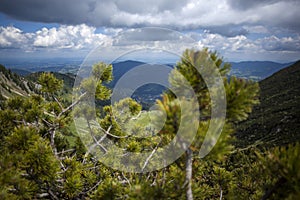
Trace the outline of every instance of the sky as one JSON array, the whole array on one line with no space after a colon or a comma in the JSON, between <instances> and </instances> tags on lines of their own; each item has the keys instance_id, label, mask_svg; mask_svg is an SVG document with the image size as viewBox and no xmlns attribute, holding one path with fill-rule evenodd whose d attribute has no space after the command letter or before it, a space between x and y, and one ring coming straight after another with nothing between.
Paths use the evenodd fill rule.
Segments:
<instances>
[{"instance_id":1,"label":"sky","mask_svg":"<svg viewBox=\"0 0 300 200\"><path fill-rule=\"evenodd\" d=\"M216 51L228 61L265 60L279 62L290 62L300 59L300 0L294 0L83 0L0 0L0 61L6 59L19 60L28 59L67 58L83 59L96 49L103 59L110 59L133 52L136 57L144 57L148 54L143 50L148 48L155 49L157 55L168 57L165 53L158 53L164 51L176 54L180 54L185 48L202 48L206 47L213 51Z\"/></svg>"}]
</instances>

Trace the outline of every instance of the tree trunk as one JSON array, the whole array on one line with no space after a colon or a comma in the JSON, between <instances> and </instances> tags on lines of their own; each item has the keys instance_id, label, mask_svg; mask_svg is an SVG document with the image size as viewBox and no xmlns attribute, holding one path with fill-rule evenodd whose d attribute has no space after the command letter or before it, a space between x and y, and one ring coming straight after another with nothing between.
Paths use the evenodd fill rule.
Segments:
<instances>
[{"instance_id":1,"label":"tree trunk","mask_svg":"<svg viewBox=\"0 0 300 200\"><path fill-rule=\"evenodd\" d=\"M186 159L186 178L185 182L187 183L187 187L186 192L187 200L193 200L192 185L192 168L193 154L191 149L189 147L186 151L187 158Z\"/></svg>"},{"instance_id":2,"label":"tree trunk","mask_svg":"<svg viewBox=\"0 0 300 200\"><path fill-rule=\"evenodd\" d=\"M55 127L53 131L52 129L50 132L50 144L52 148L54 154L57 158L57 149L55 143L55 131L56 133Z\"/></svg>"}]
</instances>

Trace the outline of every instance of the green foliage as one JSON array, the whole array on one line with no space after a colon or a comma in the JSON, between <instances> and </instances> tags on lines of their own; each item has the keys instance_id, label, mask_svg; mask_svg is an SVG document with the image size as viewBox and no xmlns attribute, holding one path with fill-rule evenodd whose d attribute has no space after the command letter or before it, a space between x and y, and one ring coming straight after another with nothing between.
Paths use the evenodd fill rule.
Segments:
<instances>
[{"instance_id":1,"label":"green foliage","mask_svg":"<svg viewBox=\"0 0 300 200\"><path fill-rule=\"evenodd\" d=\"M9 135L14 129L14 128L18 123L15 121L16 117L15 112L12 110L0 110L0 125L1 123L0 130L0 138L2 142L3 137Z\"/></svg>"},{"instance_id":2,"label":"green foliage","mask_svg":"<svg viewBox=\"0 0 300 200\"><path fill-rule=\"evenodd\" d=\"M230 121L235 122L241 121L247 119L249 113L251 113L253 105L259 104L258 95L259 88L258 83L250 81L247 81L243 79L239 79L235 77L231 77L229 81L225 82L226 95L227 103L227 117Z\"/></svg>"},{"instance_id":3,"label":"green foliage","mask_svg":"<svg viewBox=\"0 0 300 200\"><path fill-rule=\"evenodd\" d=\"M203 172L211 174L207 182L201 179L196 183L201 183L194 193L197 198L206 199L217 198L230 190L228 184L234 181L233 174L220 166L214 163L212 170L208 170L205 166L210 163L210 160L223 160L226 154L229 154L233 148L232 144L233 122L245 120L251 111L253 105L258 104L258 85L255 83L231 77L229 82L226 76L231 66L227 63L223 63L223 60L216 53L212 53L205 49L201 51L187 50L183 53L182 59L176 64L175 68L170 77L170 82L175 93L182 95L188 98L189 94L183 86L186 85L185 79L192 88L198 101L200 116L198 121L199 127L192 146L188 148L196 154L204 144L203 142L208 130L208 126L213 120L217 121L219 119L211 119L212 100L211 93L218 93L218 89L213 87L209 88L208 83L218 84L216 77L220 77L223 82L226 95L227 105L227 113L225 123L220 138L216 138L214 132L209 136L208 141L218 141L213 149L205 159L201 161L196 161L201 163L196 172ZM164 107L167 117L163 133L168 132L172 135L176 134L180 127L185 127L183 118L188 119L180 113L179 104L176 104L176 97L172 93L168 92L159 103L160 107ZM192 162L187 149L185 157L187 164ZM192 199L192 195L188 192L191 188L190 184L187 189L187 198ZM186 182L192 182L191 177L186 177ZM190 170L189 166L186 164L186 175ZM202 196L196 196L199 192ZM184 160L178 160L180 163ZM194 113L194 111L189 112Z\"/></svg>"},{"instance_id":4,"label":"green foliage","mask_svg":"<svg viewBox=\"0 0 300 200\"><path fill-rule=\"evenodd\" d=\"M123 189L121 183L116 180L112 178L106 178L98 187L97 189L91 197L93 199L120 199L122 196L122 191Z\"/></svg>"},{"instance_id":5,"label":"green foliage","mask_svg":"<svg viewBox=\"0 0 300 200\"><path fill-rule=\"evenodd\" d=\"M140 104L129 98L123 99L113 105L96 108L81 100L89 99L108 100L112 93L106 86L112 79L112 66L104 63L98 63L93 66L91 77L84 79L78 87L72 104L68 103L65 96L58 96L58 91L62 89L64 83L50 73L42 73L39 79L43 95L37 94L26 97L18 97L10 98L1 103L0 116L0 151L0 199L185 199L187 190L191 187L194 199L298 199L300 192L299 156L300 144L266 150L254 148L237 149L233 145L235 123L246 119L252 110L252 106L258 103L258 87L256 83L226 76L231 66L214 52L204 51L186 50L170 76L170 82L174 90L182 92L184 98L178 98L171 91L166 92L156 104L157 110L143 111ZM179 129L183 127L184 136L178 139L182 141L191 137L193 128L198 126L194 141L184 154L172 164L158 171L138 173L126 173L109 168L100 162L104 160L114 163L113 157L128 152L151 152L158 151L174 139ZM219 73L225 87L227 107L227 114L224 126L216 144L208 156L200 160L198 153L203 144L211 120L211 110L212 106L210 93L215 91L209 91L204 79L197 69L201 69L204 74ZM120 149L106 145L103 156L99 159L90 154L91 150L86 148L81 139L73 134L75 128L71 120L73 116L83 117L87 124L84 130L92 135L92 144L105 136ZM194 103L187 91L181 90L185 78L195 91L197 98ZM199 109L200 117L193 120L187 120L192 118ZM75 104L80 106L80 110L71 111ZM189 161L191 161L191 177L187 176L189 172ZM98 122L101 130L92 125ZM165 116L167 121L161 122L161 116ZM211 136L210 141L218 138ZM205 67L214 65L214 69ZM155 132L156 128L161 128L159 132ZM177 144L183 146L183 141ZM187 106L196 104L200 106ZM143 165L148 163L138 163Z\"/></svg>"},{"instance_id":6,"label":"green foliage","mask_svg":"<svg viewBox=\"0 0 300 200\"><path fill-rule=\"evenodd\" d=\"M271 197L275 199L293 199L299 196L300 190L300 174L299 170L300 164L299 156L300 148L300 143L292 144L284 147L277 147L267 152L267 157L261 157L261 160L267 173L275 179L275 181L267 186L265 196L267 197Z\"/></svg>"},{"instance_id":7,"label":"green foliage","mask_svg":"<svg viewBox=\"0 0 300 200\"><path fill-rule=\"evenodd\" d=\"M73 198L79 195L79 194L82 190L84 185L84 179L82 179L83 167L80 162L76 162L76 160L69 158L67 158L64 162L67 169L64 175L65 176L66 176L64 187L64 189L68 198Z\"/></svg>"},{"instance_id":8,"label":"green foliage","mask_svg":"<svg viewBox=\"0 0 300 200\"><path fill-rule=\"evenodd\" d=\"M54 75L51 73L42 73L39 78L38 81L38 82L41 86L41 91L44 92L52 94L62 89L63 83L63 81L61 80L56 79Z\"/></svg>"},{"instance_id":9,"label":"green foliage","mask_svg":"<svg viewBox=\"0 0 300 200\"><path fill-rule=\"evenodd\" d=\"M223 62L222 58L219 58L217 54L209 52L206 48L202 51L186 50L183 54L181 61L176 64L175 69L170 78L170 82L174 89L178 89L182 91L181 86L183 82L181 75L187 80L192 87L198 99L200 117L198 133L195 140L194 148L198 149L201 146L209 125L212 105L211 102L210 93L215 92L214 90L210 91L205 81L210 81L214 80L214 75L219 75L223 80L224 88L226 93L227 107L226 124L222 130L222 134L210 156L214 154L218 157L230 152L230 143L233 139L231 135L233 131L232 124L230 123L246 119L248 115L252 110L253 105L258 104L258 92L259 88L257 83L252 82L231 77L229 81L227 79L227 74L230 68L230 64ZM178 114L175 115L170 113L166 115L172 115L173 117L170 122L178 120ZM174 123L173 126L174 130L170 127L167 129L176 133L176 128ZM163 101L169 101L166 97ZM168 108L167 113L172 109ZM167 94L172 97L174 95Z\"/></svg>"},{"instance_id":10,"label":"green foliage","mask_svg":"<svg viewBox=\"0 0 300 200\"><path fill-rule=\"evenodd\" d=\"M85 92L87 97L96 97L96 99L101 100L106 100L110 98L111 92L109 88L102 83L109 83L112 79L112 65L108 65L102 62L101 62L94 65L93 64L92 71L92 76L84 79L82 80L79 88L80 90Z\"/></svg>"},{"instance_id":11,"label":"green foliage","mask_svg":"<svg viewBox=\"0 0 300 200\"><path fill-rule=\"evenodd\" d=\"M108 65L102 62L99 63L95 64L94 64L92 69L92 73L93 77L97 78L97 80L100 80L104 82L108 83L113 80L112 68L112 64Z\"/></svg>"},{"instance_id":12,"label":"green foliage","mask_svg":"<svg viewBox=\"0 0 300 200\"><path fill-rule=\"evenodd\" d=\"M58 163L52 152L48 142L39 136L35 129L27 127L21 127L17 129L10 135L5 138L3 150L7 154L1 155L0 159L3 164L1 167L1 190L7 190L11 192L3 194L5 198L11 195L15 198L29 199L35 196L39 192L43 191L45 186L51 187L57 177L57 173L59 169Z\"/></svg>"}]
</instances>

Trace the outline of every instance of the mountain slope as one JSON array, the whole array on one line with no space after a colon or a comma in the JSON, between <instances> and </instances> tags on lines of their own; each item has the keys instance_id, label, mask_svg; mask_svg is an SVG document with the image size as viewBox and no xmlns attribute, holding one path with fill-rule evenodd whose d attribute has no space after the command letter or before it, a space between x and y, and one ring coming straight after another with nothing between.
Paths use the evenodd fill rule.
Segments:
<instances>
[{"instance_id":1,"label":"mountain slope","mask_svg":"<svg viewBox=\"0 0 300 200\"><path fill-rule=\"evenodd\" d=\"M49 73L53 73L56 78L60 80L63 80L64 82L64 87L67 89L72 89L72 88L74 84L75 79L75 75L69 73L65 74L57 72L51 72ZM38 79L41 74L45 72L35 72L33 73L32 73L26 76L26 79L28 79L34 82L38 82Z\"/></svg>"},{"instance_id":2,"label":"mountain slope","mask_svg":"<svg viewBox=\"0 0 300 200\"><path fill-rule=\"evenodd\" d=\"M268 146L283 145L295 142L300 140L300 108L299 104L300 100L300 60L294 64L286 68L259 82L261 90L260 105L256 106L249 117L249 119L239 124L238 129L237 137L239 141L238 146L245 146L253 144L263 144L263 146Z\"/></svg>"},{"instance_id":3,"label":"mountain slope","mask_svg":"<svg viewBox=\"0 0 300 200\"><path fill-rule=\"evenodd\" d=\"M35 90L35 84L18 75L10 70L6 69L3 65L0 65L0 98L2 99L6 99L14 95L27 96L27 95Z\"/></svg>"}]
</instances>

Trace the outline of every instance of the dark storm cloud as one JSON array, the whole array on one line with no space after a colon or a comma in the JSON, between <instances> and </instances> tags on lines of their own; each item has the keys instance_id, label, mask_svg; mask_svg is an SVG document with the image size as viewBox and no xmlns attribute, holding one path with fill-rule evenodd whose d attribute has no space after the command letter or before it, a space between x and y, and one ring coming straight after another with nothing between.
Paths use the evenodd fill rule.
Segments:
<instances>
[{"instance_id":1,"label":"dark storm cloud","mask_svg":"<svg viewBox=\"0 0 300 200\"><path fill-rule=\"evenodd\" d=\"M143 28L141 29L137 29L124 32L121 34L123 38L123 40L127 40L146 41L157 41L174 40L178 40L180 36L180 35L173 31L168 29L147 28Z\"/></svg>"},{"instance_id":2,"label":"dark storm cloud","mask_svg":"<svg viewBox=\"0 0 300 200\"><path fill-rule=\"evenodd\" d=\"M86 23L92 25L98 25L105 24L105 20L109 20L109 11L113 12L113 6L109 5L109 1L104 1L98 2L91 0L84 0L86 1L78 0L38 0L2 0L0 6L0 11L12 17L20 20L42 22L51 23L76 24ZM96 11L97 7L107 8L101 11L96 13L98 14L96 15L92 13ZM98 20L92 19L93 14L96 19Z\"/></svg>"},{"instance_id":3,"label":"dark storm cloud","mask_svg":"<svg viewBox=\"0 0 300 200\"><path fill-rule=\"evenodd\" d=\"M230 4L233 8L242 10L246 10L261 6L265 5L269 5L283 0L228 0L229 6Z\"/></svg>"},{"instance_id":4,"label":"dark storm cloud","mask_svg":"<svg viewBox=\"0 0 300 200\"><path fill-rule=\"evenodd\" d=\"M124 0L116 0L118 1L114 1L117 7L121 10L132 14L137 13L141 14L146 13L151 13L153 14L161 12L170 10L179 12L182 7L189 1L187 0L159 0L161 1L153 0Z\"/></svg>"},{"instance_id":5,"label":"dark storm cloud","mask_svg":"<svg viewBox=\"0 0 300 200\"><path fill-rule=\"evenodd\" d=\"M207 27L207 28L210 33L214 33L222 35L228 37L232 37L240 35L246 35L250 32L248 30L242 27L233 25L230 25L226 26L221 26L211 27Z\"/></svg>"},{"instance_id":6,"label":"dark storm cloud","mask_svg":"<svg viewBox=\"0 0 300 200\"><path fill-rule=\"evenodd\" d=\"M283 28L298 32L300 29L300 24L299 20L300 16L300 0L212 0L208 1L204 0L104 0L1 0L0 7L0 12L19 20L51 23L55 23L71 25L85 24L97 27L128 28L134 28L148 26L170 27L177 30L206 29L213 33L217 33L229 37L247 34L247 30L240 28L245 24L252 26L259 25L269 27Z\"/></svg>"},{"instance_id":7,"label":"dark storm cloud","mask_svg":"<svg viewBox=\"0 0 300 200\"><path fill-rule=\"evenodd\" d=\"M142 28L140 29L133 29L125 31L117 35L118 36L114 38L114 40L113 44L117 46L136 45L142 45L149 42L169 42L171 43L176 41L177 42L192 43L196 41L189 37L184 37L183 34L169 29L159 28Z\"/></svg>"},{"instance_id":8,"label":"dark storm cloud","mask_svg":"<svg viewBox=\"0 0 300 200\"><path fill-rule=\"evenodd\" d=\"M271 5L279 2L283 2L296 3L300 1L298 0L228 0L229 5L233 7L235 9L246 10L251 9L262 6Z\"/></svg>"},{"instance_id":9,"label":"dark storm cloud","mask_svg":"<svg viewBox=\"0 0 300 200\"><path fill-rule=\"evenodd\" d=\"M165 0L161 1L151 0L139 0L138 2L134 0L126 0L128 1L118 0L113 1L107 0L64 0L2 0L0 7L0 11L14 18L21 20L26 20L28 21L61 23L66 24L79 24L84 23L95 26L118 26L120 22L113 20L117 13L118 14L126 13L136 15L148 13L152 13L153 14L163 12L167 10L175 11L181 8L187 1L185 0ZM124 20L130 20L129 18Z\"/></svg>"}]
</instances>

